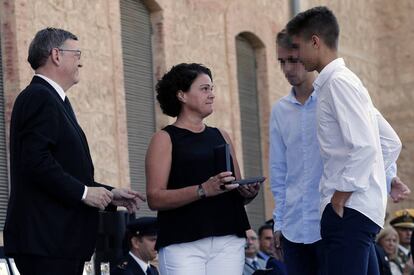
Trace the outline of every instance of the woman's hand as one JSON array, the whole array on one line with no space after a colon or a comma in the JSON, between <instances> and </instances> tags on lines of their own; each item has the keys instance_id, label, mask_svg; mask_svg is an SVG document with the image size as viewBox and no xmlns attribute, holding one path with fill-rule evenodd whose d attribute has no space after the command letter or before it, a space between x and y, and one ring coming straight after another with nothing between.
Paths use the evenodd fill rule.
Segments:
<instances>
[{"instance_id":1,"label":"woman's hand","mask_svg":"<svg viewBox=\"0 0 414 275\"><path fill-rule=\"evenodd\" d=\"M247 199L251 199L255 197L260 189L260 185L259 183L256 183L252 184L248 184L240 186L238 188L239 193L245 198Z\"/></svg>"},{"instance_id":2,"label":"woman's hand","mask_svg":"<svg viewBox=\"0 0 414 275\"><path fill-rule=\"evenodd\" d=\"M207 197L212 197L237 188L239 187L239 184L232 184L230 183L236 179L233 175L232 177L232 172L227 171L229 172L222 172L210 178L205 182L202 185Z\"/></svg>"}]
</instances>

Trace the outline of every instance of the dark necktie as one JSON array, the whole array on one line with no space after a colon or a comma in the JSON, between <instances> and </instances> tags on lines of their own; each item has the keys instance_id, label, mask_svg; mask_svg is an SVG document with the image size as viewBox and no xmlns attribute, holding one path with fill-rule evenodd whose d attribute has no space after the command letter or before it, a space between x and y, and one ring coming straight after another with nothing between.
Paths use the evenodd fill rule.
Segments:
<instances>
[{"instance_id":1,"label":"dark necktie","mask_svg":"<svg viewBox=\"0 0 414 275\"><path fill-rule=\"evenodd\" d=\"M255 259L254 261L253 259L252 264L254 268L254 270L255 270L259 269L259 265L257 261Z\"/></svg>"},{"instance_id":2,"label":"dark necktie","mask_svg":"<svg viewBox=\"0 0 414 275\"><path fill-rule=\"evenodd\" d=\"M76 129L81 137L85 149L89 156L90 158L90 154L86 138L82 130L77 121L76 116L73 110L70 102L68 98L69 97L65 97L64 104L65 109L68 114L72 119Z\"/></svg>"},{"instance_id":3,"label":"dark necktie","mask_svg":"<svg viewBox=\"0 0 414 275\"><path fill-rule=\"evenodd\" d=\"M154 273L152 271L150 266L149 265L146 271L146 274L149 275L154 275Z\"/></svg>"},{"instance_id":4,"label":"dark necktie","mask_svg":"<svg viewBox=\"0 0 414 275\"><path fill-rule=\"evenodd\" d=\"M68 98L69 97L65 97L64 104L65 108L68 113L72 118L75 122L77 122L76 117L70 102Z\"/></svg>"}]
</instances>

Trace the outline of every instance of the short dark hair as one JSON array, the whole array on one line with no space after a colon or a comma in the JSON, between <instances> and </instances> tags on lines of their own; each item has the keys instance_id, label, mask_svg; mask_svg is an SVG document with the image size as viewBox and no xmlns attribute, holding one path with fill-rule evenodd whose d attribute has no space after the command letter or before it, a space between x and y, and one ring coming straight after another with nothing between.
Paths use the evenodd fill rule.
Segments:
<instances>
[{"instance_id":1,"label":"short dark hair","mask_svg":"<svg viewBox=\"0 0 414 275\"><path fill-rule=\"evenodd\" d=\"M133 231L132 233L131 231L127 229L125 233L125 241L126 247L124 247L124 251L128 251L131 250L132 246L132 238L135 237L139 237L139 238L143 236L136 235Z\"/></svg>"},{"instance_id":2,"label":"short dark hair","mask_svg":"<svg viewBox=\"0 0 414 275\"><path fill-rule=\"evenodd\" d=\"M62 46L66 40L70 39L73 40L79 40L76 36L68 31L61 29L56 28L48 27L37 32L33 40L31 41L28 52L28 61L33 69L35 70L44 65L46 62L53 48L58 48Z\"/></svg>"},{"instance_id":3,"label":"short dark hair","mask_svg":"<svg viewBox=\"0 0 414 275\"><path fill-rule=\"evenodd\" d=\"M133 247L132 242L132 238L136 237L137 238L140 240L142 240L143 235L138 235L131 231L127 229L126 230L124 236L122 240L122 251L123 255L126 255L132 248Z\"/></svg>"},{"instance_id":4,"label":"short dark hair","mask_svg":"<svg viewBox=\"0 0 414 275\"><path fill-rule=\"evenodd\" d=\"M276 44L280 47L284 48L285 49L291 49L293 48L293 44L291 38L287 33L286 29L284 29L278 33L276 39Z\"/></svg>"},{"instance_id":5,"label":"short dark hair","mask_svg":"<svg viewBox=\"0 0 414 275\"><path fill-rule=\"evenodd\" d=\"M273 229L272 225L268 224L265 224L263 225L259 228L258 233L259 238L260 238L264 230L272 230L273 233Z\"/></svg>"},{"instance_id":6,"label":"short dark hair","mask_svg":"<svg viewBox=\"0 0 414 275\"><path fill-rule=\"evenodd\" d=\"M179 91L188 92L192 84L197 77L201 74L205 74L209 76L212 81L212 75L210 69L200 64L194 63L189 64L185 63L181 63L172 67L158 82L156 85L157 99L164 114L173 117L177 117L181 110L181 104L177 97L177 92Z\"/></svg>"},{"instance_id":7,"label":"short dark hair","mask_svg":"<svg viewBox=\"0 0 414 275\"><path fill-rule=\"evenodd\" d=\"M326 7L322 6L318 6L307 10L298 14L288 22L286 27L288 35L299 35L308 40L315 34L322 38L322 39L327 46L332 49L338 49L339 26L336 18L332 11Z\"/></svg>"}]
</instances>

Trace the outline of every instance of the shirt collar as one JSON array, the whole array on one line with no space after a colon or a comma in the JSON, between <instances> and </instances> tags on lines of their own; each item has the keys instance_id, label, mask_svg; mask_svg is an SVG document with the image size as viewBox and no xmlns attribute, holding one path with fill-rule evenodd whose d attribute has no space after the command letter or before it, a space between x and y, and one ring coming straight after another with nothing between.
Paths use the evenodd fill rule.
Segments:
<instances>
[{"instance_id":1,"label":"shirt collar","mask_svg":"<svg viewBox=\"0 0 414 275\"><path fill-rule=\"evenodd\" d=\"M313 84L315 90L317 90L324 85L324 84L335 70L340 67L344 67L345 65L343 58L336 58L323 68L323 69L315 80Z\"/></svg>"},{"instance_id":2,"label":"shirt collar","mask_svg":"<svg viewBox=\"0 0 414 275\"><path fill-rule=\"evenodd\" d=\"M257 256L261 258L267 262L267 261L270 257L268 254L262 251L258 251Z\"/></svg>"},{"instance_id":3,"label":"shirt collar","mask_svg":"<svg viewBox=\"0 0 414 275\"><path fill-rule=\"evenodd\" d=\"M408 255L410 252L410 250L399 244L398 246L401 251L406 255Z\"/></svg>"},{"instance_id":4,"label":"shirt collar","mask_svg":"<svg viewBox=\"0 0 414 275\"><path fill-rule=\"evenodd\" d=\"M129 255L138 263L143 271L146 272L146 271L149 267L149 263L147 263L143 261L137 257L130 251L129 250Z\"/></svg>"},{"instance_id":5,"label":"shirt collar","mask_svg":"<svg viewBox=\"0 0 414 275\"><path fill-rule=\"evenodd\" d=\"M292 103L302 105L296 98L295 93L294 87L292 87L290 92L287 97L287 100ZM314 89L309 97L305 103L305 105L311 100L317 99L316 98L316 94Z\"/></svg>"},{"instance_id":6,"label":"shirt collar","mask_svg":"<svg viewBox=\"0 0 414 275\"><path fill-rule=\"evenodd\" d=\"M247 263L252 264L254 260L255 261L257 262L258 260L257 256L253 257L255 258L251 258L247 257L245 258L247 262Z\"/></svg>"},{"instance_id":7,"label":"shirt collar","mask_svg":"<svg viewBox=\"0 0 414 275\"><path fill-rule=\"evenodd\" d=\"M292 87L289 94L288 94L287 98L289 102L297 104L295 103L299 103L298 102L295 96L294 87Z\"/></svg>"},{"instance_id":8,"label":"shirt collar","mask_svg":"<svg viewBox=\"0 0 414 275\"><path fill-rule=\"evenodd\" d=\"M64 101L66 96L64 91L62 87L54 81L47 77L43 75L39 74L36 74L34 75L43 79L51 85L62 99Z\"/></svg>"}]
</instances>

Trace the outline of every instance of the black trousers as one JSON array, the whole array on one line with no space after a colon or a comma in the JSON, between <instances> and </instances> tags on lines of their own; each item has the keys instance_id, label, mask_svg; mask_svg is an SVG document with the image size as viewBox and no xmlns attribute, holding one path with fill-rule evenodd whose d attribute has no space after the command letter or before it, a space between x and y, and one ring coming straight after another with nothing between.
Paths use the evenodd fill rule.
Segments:
<instances>
[{"instance_id":1,"label":"black trousers","mask_svg":"<svg viewBox=\"0 0 414 275\"><path fill-rule=\"evenodd\" d=\"M14 256L14 260L19 271L21 275L82 275L84 266L84 261L72 259L68 259L52 258L33 255L22 255L18 256Z\"/></svg>"},{"instance_id":2,"label":"black trousers","mask_svg":"<svg viewBox=\"0 0 414 275\"><path fill-rule=\"evenodd\" d=\"M290 241L283 237L282 240L282 247L284 255L285 264L289 275L326 275L323 271L324 264L323 263L324 259L323 250L322 239L314 243L307 244L290 242Z\"/></svg>"},{"instance_id":3,"label":"black trousers","mask_svg":"<svg viewBox=\"0 0 414 275\"><path fill-rule=\"evenodd\" d=\"M331 204L328 204L324 210L321 221L321 234L323 242L326 268L327 274L344 275L354 274L357 275L379 275L379 266L375 250L375 237L381 228L364 215L356 210L345 207L343 217L338 216L334 210Z\"/></svg>"}]
</instances>

